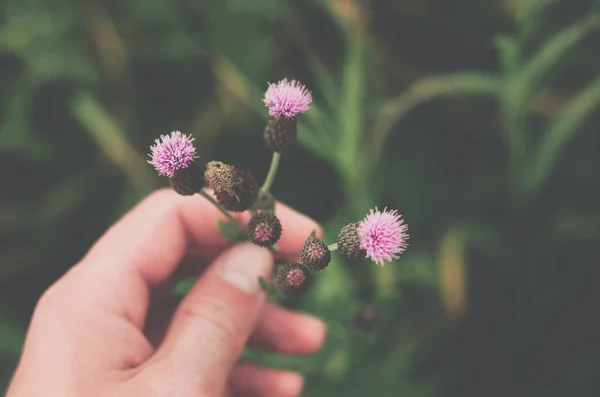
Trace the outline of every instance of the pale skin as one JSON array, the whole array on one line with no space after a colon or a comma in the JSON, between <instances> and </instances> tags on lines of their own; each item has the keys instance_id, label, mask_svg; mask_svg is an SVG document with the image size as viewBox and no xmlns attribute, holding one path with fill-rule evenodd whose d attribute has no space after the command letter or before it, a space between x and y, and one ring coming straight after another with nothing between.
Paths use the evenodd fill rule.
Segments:
<instances>
[{"instance_id":1,"label":"pale skin","mask_svg":"<svg viewBox=\"0 0 600 397\"><path fill-rule=\"evenodd\" d=\"M266 293L259 287L258 275L270 280L274 258L270 251L247 243L234 246L221 235L214 220L223 216L202 197L182 197L169 190L160 190L150 195L115 224L100 238L83 259L44 293L35 309L20 362L8 390L7 397L92 397L96 396L127 397L205 397L237 396L292 397L300 394L304 380L300 374L237 362L246 345L278 353L300 355L313 353L321 347L325 336L325 326L318 318L292 312L266 301ZM321 230L314 221L278 202L275 210L284 227L276 258L295 260L305 240L313 230ZM175 274L199 274L198 281L180 302L172 302L167 293ZM238 215L240 222L248 222L249 214Z\"/></svg>"}]
</instances>

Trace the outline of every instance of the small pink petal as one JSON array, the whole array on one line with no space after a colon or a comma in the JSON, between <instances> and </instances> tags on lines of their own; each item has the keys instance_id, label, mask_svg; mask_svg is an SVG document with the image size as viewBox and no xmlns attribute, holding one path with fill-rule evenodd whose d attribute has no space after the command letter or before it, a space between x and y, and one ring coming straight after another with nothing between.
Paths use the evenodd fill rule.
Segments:
<instances>
[{"instance_id":1,"label":"small pink petal","mask_svg":"<svg viewBox=\"0 0 600 397\"><path fill-rule=\"evenodd\" d=\"M270 82L264 97L263 101L269 109L270 116L284 116L288 118L294 118L297 114L305 112L309 109L309 105L312 101L312 96L310 91L308 91L304 85L295 80L288 82L286 78L275 84Z\"/></svg>"}]
</instances>

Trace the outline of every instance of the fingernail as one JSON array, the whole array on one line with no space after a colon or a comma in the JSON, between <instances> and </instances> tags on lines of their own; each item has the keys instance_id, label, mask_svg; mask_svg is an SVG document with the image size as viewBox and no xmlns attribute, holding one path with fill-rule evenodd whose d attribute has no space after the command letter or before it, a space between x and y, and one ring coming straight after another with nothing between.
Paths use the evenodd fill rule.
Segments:
<instances>
[{"instance_id":1,"label":"fingernail","mask_svg":"<svg viewBox=\"0 0 600 397\"><path fill-rule=\"evenodd\" d=\"M259 281L259 277L267 278L272 270L273 262L273 258L271 254L267 249L256 246L252 244L241 244L231 248L223 259L218 269L221 276L226 282L243 291L252 294L256 294L262 291Z\"/></svg>"},{"instance_id":2,"label":"fingernail","mask_svg":"<svg viewBox=\"0 0 600 397\"><path fill-rule=\"evenodd\" d=\"M306 331L307 334L311 335L316 345L320 347L323 343L326 335L327 329L326 323L322 320L313 316L305 315L303 327Z\"/></svg>"},{"instance_id":3,"label":"fingernail","mask_svg":"<svg viewBox=\"0 0 600 397\"><path fill-rule=\"evenodd\" d=\"M289 372L285 372L280 374L279 381L279 392L283 395L288 395L292 396L300 394L303 388L304 381L303 376L297 373Z\"/></svg>"}]
</instances>

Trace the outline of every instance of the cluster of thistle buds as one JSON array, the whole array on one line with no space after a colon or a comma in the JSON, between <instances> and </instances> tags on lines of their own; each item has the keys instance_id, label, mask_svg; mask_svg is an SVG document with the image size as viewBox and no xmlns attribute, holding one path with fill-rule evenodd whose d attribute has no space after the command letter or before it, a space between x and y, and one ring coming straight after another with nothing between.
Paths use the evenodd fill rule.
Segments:
<instances>
[{"instance_id":1,"label":"cluster of thistle buds","mask_svg":"<svg viewBox=\"0 0 600 397\"><path fill-rule=\"evenodd\" d=\"M251 173L236 166L218 161L211 161L202 165L196 161L198 157L193 143L194 139L178 131L160 137L151 148L149 163L155 167L159 174L168 177L174 191L183 196L199 194L216 206L227 218L230 226L234 226L243 238L259 246L275 249L283 231L280 221L275 214L275 200L270 192L277 170L281 153L293 148L297 141L297 116L307 111L312 100L311 94L304 85L294 80L284 79L275 84L270 83L263 100L269 111L269 118L263 136L267 145L273 152L271 167L261 188ZM300 252L298 261L286 263L278 267L275 279L279 290L288 295L301 294L307 290L311 273L322 271L329 265L333 251L338 250L344 258L352 260L369 259L382 267L386 261L396 260L408 245L407 226L396 210L379 210L375 208L361 221L348 224L341 229L334 244L327 245L313 233L307 238ZM231 213L240 213L249 210L252 216L246 227L242 227Z\"/></svg>"}]
</instances>

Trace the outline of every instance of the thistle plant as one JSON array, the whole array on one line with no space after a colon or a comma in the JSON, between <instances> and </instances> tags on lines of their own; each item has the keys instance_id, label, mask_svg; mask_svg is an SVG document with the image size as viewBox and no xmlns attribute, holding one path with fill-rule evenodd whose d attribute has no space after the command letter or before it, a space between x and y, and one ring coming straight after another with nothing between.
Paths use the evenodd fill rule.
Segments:
<instances>
[{"instance_id":1,"label":"thistle plant","mask_svg":"<svg viewBox=\"0 0 600 397\"><path fill-rule=\"evenodd\" d=\"M174 192L184 196L201 195L220 210L228 221L220 223L221 230L225 236L234 241L249 241L259 246L276 250L279 239L285 231L275 213L275 199L270 191L276 176L281 154L294 148L298 137L297 122L298 115L308 111L312 100L311 92L299 81L283 79L277 83L270 83L264 95L263 101L268 108L269 116L263 135L266 144L273 152L270 168L260 189L253 174L234 165L215 160L202 165L196 161L199 157L193 143L194 139L176 130L169 135L161 135L151 147L150 162L159 174L168 177ZM297 295L306 292L313 272L325 270L331 261L332 253L339 250L342 256L351 260L368 259L381 266L396 259L408 246L407 226L397 210L378 210L376 206L361 221L350 223L340 229L336 242L328 245L313 232L306 240L299 254L298 261L285 263L277 268L275 278L277 289L287 295ZM240 213L250 211L251 217L247 225L243 225L231 213Z\"/></svg>"}]
</instances>

